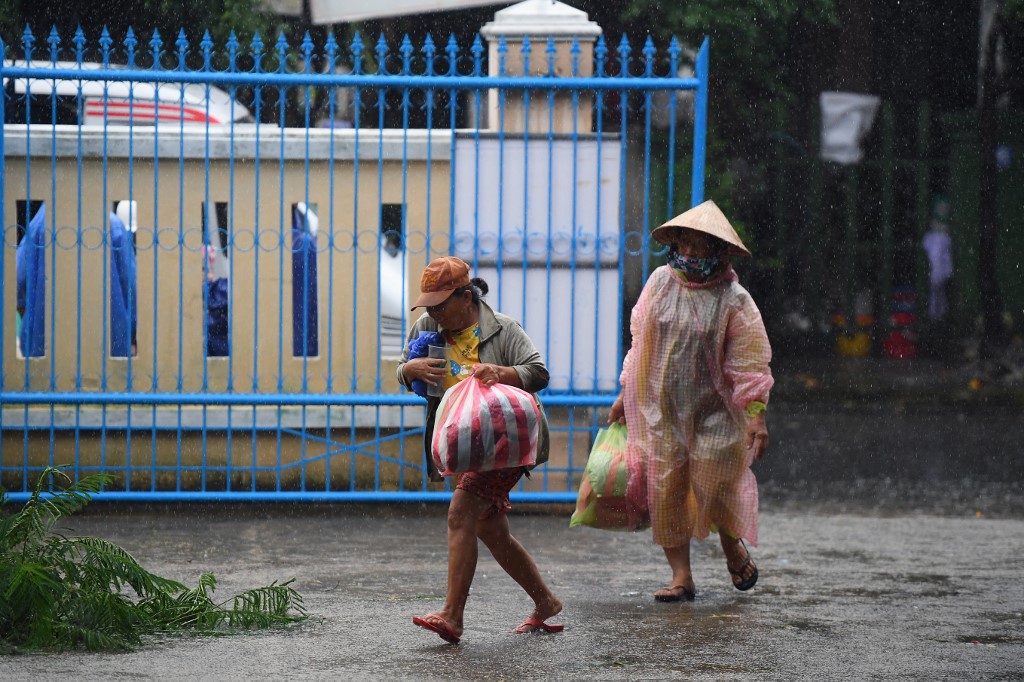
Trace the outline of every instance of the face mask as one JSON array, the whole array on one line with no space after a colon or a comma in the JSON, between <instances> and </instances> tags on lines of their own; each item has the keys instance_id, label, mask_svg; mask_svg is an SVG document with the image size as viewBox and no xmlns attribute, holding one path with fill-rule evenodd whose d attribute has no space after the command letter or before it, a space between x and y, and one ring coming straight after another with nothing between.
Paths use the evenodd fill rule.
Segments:
<instances>
[{"instance_id":1,"label":"face mask","mask_svg":"<svg viewBox=\"0 0 1024 682\"><path fill-rule=\"evenodd\" d=\"M682 271L685 275L689 276L708 277L719 266L721 259L719 255L714 255L703 258L694 258L682 256L674 248L669 251L668 262L672 267Z\"/></svg>"}]
</instances>

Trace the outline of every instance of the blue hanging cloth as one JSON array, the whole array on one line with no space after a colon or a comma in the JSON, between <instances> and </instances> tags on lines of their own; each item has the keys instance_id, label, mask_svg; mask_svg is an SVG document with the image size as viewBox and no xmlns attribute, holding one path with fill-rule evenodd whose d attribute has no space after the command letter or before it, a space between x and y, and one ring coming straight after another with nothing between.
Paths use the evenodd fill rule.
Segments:
<instances>
[{"instance_id":1,"label":"blue hanging cloth","mask_svg":"<svg viewBox=\"0 0 1024 682\"><path fill-rule=\"evenodd\" d=\"M309 210L303 211L297 205L293 210L292 249L292 295L293 357L313 357L319 355L318 340L317 259L316 236L309 230L306 220L306 212L312 214Z\"/></svg>"},{"instance_id":2,"label":"blue hanging cloth","mask_svg":"<svg viewBox=\"0 0 1024 682\"><path fill-rule=\"evenodd\" d=\"M16 303L18 311L22 316L19 332L20 350L25 357L43 357L45 353L46 279L45 260L45 244L46 240L45 227L46 216L44 202L40 207L27 226L25 234L16 251Z\"/></svg>"},{"instance_id":3,"label":"blue hanging cloth","mask_svg":"<svg viewBox=\"0 0 1024 682\"><path fill-rule=\"evenodd\" d=\"M221 357L228 356L230 345L228 312L229 314L229 287L227 278L219 278L206 282L206 303L207 307L206 322L207 329L206 352L207 357Z\"/></svg>"},{"instance_id":4,"label":"blue hanging cloth","mask_svg":"<svg viewBox=\"0 0 1024 682\"><path fill-rule=\"evenodd\" d=\"M123 222L115 213L110 213L110 248L111 252L110 271L110 354L114 357L127 357L132 355L132 346L136 342L137 326L137 264L131 234Z\"/></svg>"},{"instance_id":5,"label":"blue hanging cloth","mask_svg":"<svg viewBox=\"0 0 1024 682\"><path fill-rule=\"evenodd\" d=\"M203 249L204 258L205 290L204 294L206 338L206 357L225 357L230 355L229 315L230 311L230 290L227 263L227 249L221 238L216 210L213 204L203 206L205 241Z\"/></svg>"}]
</instances>

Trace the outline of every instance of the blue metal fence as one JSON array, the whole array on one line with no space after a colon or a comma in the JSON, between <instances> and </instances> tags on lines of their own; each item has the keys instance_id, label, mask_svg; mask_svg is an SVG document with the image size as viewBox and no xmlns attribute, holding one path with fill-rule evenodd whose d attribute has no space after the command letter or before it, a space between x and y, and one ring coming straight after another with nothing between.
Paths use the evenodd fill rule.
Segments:
<instances>
[{"instance_id":1,"label":"blue metal fence","mask_svg":"<svg viewBox=\"0 0 1024 682\"><path fill-rule=\"evenodd\" d=\"M550 366L552 384L541 396L552 426L552 458L513 497L522 501L572 501L603 408L614 400L622 352L623 317L630 303L625 281L646 279L649 228L702 198L708 66L708 41L692 54L693 76L681 75L688 54L676 40L660 53L649 38L638 56L624 36L612 53L605 41L498 39L487 48L478 36L466 51L452 38L439 50L429 36L417 50L407 37L394 55L383 37L368 51L358 35L344 51L335 42L265 45L257 35L244 48L233 35L220 51L206 34L195 53L183 33L168 51L155 30L145 50L130 30L119 47L105 31L94 50L79 30L67 48L53 30L42 48L28 29L15 50L0 44L4 126L0 138L0 207L4 228L0 269L0 480L15 500L27 497L43 467L68 463L74 477L100 471L118 476L103 499L445 500L450 493L427 487L422 456L423 400L399 388L393 370L414 317L407 309L424 263L441 254L458 254L489 282L491 306L521 320ZM677 147L689 158L690 196L679 191ZM652 205L653 185L663 187L664 211ZM692 147L676 133L692 120Z\"/></svg>"}]
</instances>

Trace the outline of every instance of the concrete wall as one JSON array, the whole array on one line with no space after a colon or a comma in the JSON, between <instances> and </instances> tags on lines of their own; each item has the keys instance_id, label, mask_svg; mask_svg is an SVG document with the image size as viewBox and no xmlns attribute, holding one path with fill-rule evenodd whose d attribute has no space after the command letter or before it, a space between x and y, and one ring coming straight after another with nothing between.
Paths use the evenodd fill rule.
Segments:
<instances>
[{"instance_id":1,"label":"concrete wall","mask_svg":"<svg viewBox=\"0 0 1024 682\"><path fill-rule=\"evenodd\" d=\"M129 144L128 128L103 130L82 128L84 144L78 147L78 127L60 128L55 136L33 132L28 146L22 125L5 127L4 217L3 364L8 390L24 385L25 362L15 354L15 248L16 201L30 197L47 201L49 231L55 227L57 248L47 245L47 357L29 360L29 391L47 390L53 370L58 391L75 390L75 377L81 373L83 390L97 390L105 372L108 391L126 389L128 359L111 357L103 347L103 299L110 287L104 280L104 231L112 202L130 197L138 202L138 355L132 360L135 390L151 390L154 359L159 375L158 391L175 391L179 372L183 392L197 392L203 389L204 359L209 391L224 391L232 378L235 391L276 392L279 362L283 391L299 391L306 371L309 392L326 391L328 346L333 354L332 371L336 393L351 390L354 355L357 391L374 392L379 358L377 296L379 255L378 226L380 203L405 203L412 246L422 251L407 256L407 273L419 274L425 261L424 237L429 224L433 253L447 252L450 136L435 134L428 144L425 131L361 131L357 156L354 130L334 130L335 151L331 158L329 130L298 131L261 128L258 154L254 127L236 131L234 140L211 128L212 144L198 131L161 130L156 150L151 129L135 129ZM203 358L203 313L202 206L205 200L228 202L235 245L231 250L232 358ZM292 356L291 205L300 200L316 205L320 218L318 249L320 355L306 360ZM397 390L389 362L381 368L382 390ZM418 291L418 276L406 278L406 301ZM427 146L431 151L429 217L427 213ZM328 300L333 295L333 329L328 330ZM333 234L334 250L326 245Z\"/></svg>"},{"instance_id":2,"label":"concrete wall","mask_svg":"<svg viewBox=\"0 0 1024 682\"><path fill-rule=\"evenodd\" d=\"M419 273L430 258L449 251L451 135L417 130L360 130L357 150L354 130L280 130L243 128L232 137L198 130L160 130L158 144L150 129L60 127L26 135L25 125L4 128L4 226L2 316L4 391L74 391L79 374L83 391L99 391L105 374L107 391L127 391L129 359L111 357L102 340L109 321L103 313L105 258L103 231L114 202L130 198L138 202L138 354L131 359L132 391L177 392L201 392L207 390L266 393L278 392L278 362L283 392L300 392L304 374L311 394L327 392L327 356L331 350L334 393L378 391L395 393L394 359L381 358L377 289L404 284L379 280L379 208L382 203L405 203L407 212L405 302L418 294ZM85 473L103 466L136 489L174 489L178 467L208 467L206 489L249 489L255 472L258 490L274 490L279 466L282 488L324 489L329 460L331 489L417 489L422 482L413 468L422 464L422 409L331 408L332 438L326 439L326 408L235 408L229 414L227 408L126 407L9 405L0 407L4 482L13 491L22 488L22 461L33 467L77 461ZM15 284L16 202L28 197L48 202L46 356L26 361L15 354ZM202 204L227 201L234 244L231 254L232 359L203 357ZM304 360L291 354L291 207L298 200L315 204L320 220L318 250L320 356ZM537 472L525 490L567 490L567 468L582 468L589 448L590 430L557 410L553 424L551 468L563 471ZM185 469L181 483L187 490L201 487L200 474ZM328 330L328 300L333 292L333 326Z\"/></svg>"}]
</instances>

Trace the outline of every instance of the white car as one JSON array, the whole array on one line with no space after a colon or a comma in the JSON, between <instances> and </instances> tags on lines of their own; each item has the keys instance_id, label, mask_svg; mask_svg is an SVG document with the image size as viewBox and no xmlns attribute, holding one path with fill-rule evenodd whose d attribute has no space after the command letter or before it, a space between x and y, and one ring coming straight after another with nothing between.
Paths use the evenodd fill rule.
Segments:
<instances>
[{"instance_id":1,"label":"white car","mask_svg":"<svg viewBox=\"0 0 1024 682\"><path fill-rule=\"evenodd\" d=\"M162 125L218 125L253 122L250 111L220 88L196 83L160 83L111 80L58 79L15 77L4 76L3 83L6 99L4 106L4 119L6 123L65 124L152 125L158 121ZM5 67L49 69L53 68L85 72L103 68L102 64L91 62L67 62L4 60ZM109 65L110 70L124 69L119 65ZM56 114L52 107L56 100Z\"/></svg>"}]
</instances>

